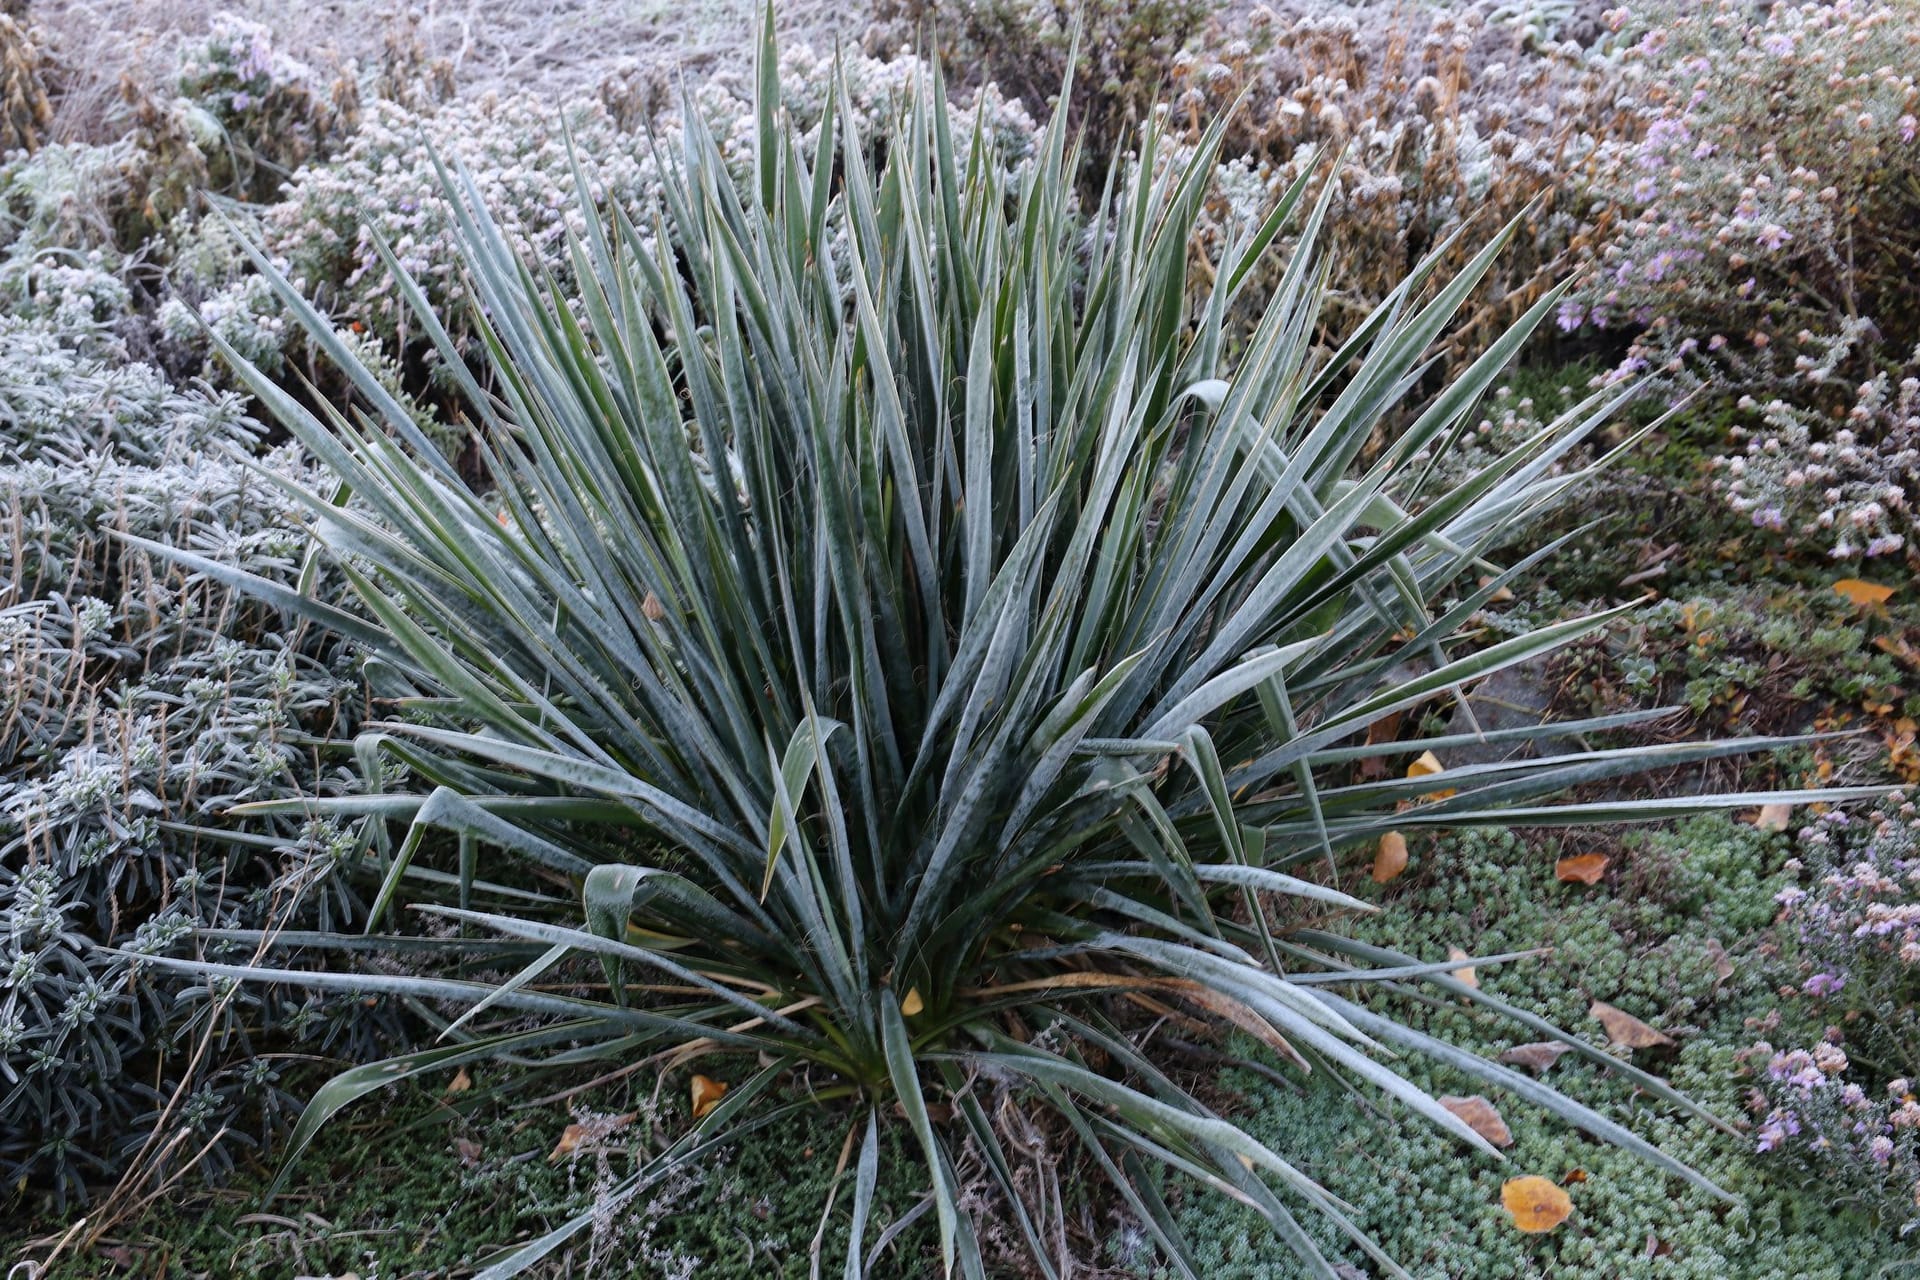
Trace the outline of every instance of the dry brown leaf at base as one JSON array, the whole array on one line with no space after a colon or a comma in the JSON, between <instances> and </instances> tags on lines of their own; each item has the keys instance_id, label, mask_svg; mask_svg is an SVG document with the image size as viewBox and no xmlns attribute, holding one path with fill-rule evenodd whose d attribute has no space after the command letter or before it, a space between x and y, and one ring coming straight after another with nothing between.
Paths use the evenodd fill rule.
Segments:
<instances>
[{"instance_id":1,"label":"dry brown leaf at base","mask_svg":"<svg viewBox=\"0 0 1920 1280\"><path fill-rule=\"evenodd\" d=\"M1370 877L1377 883L1386 883L1398 877L1405 869L1408 863L1408 850L1405 838L1399 832L1388 832L1379 839Z\"/></svg>"},{"instance_id":2,"label":"dry brown leaf at base","mask_svg":"<svg viewBox=\"0 0 1920 1280\"><path fill-rule=\"evenodd\" d=\"M1513 1047L1498 1054L1497 1061L1502 1064L1520 1066L1542 1073L1551 1068L1560 1057L1571 1050L1569 1045L1559 1042L1536 1042Z\"/></svg>"},{"instance_id":3,"label":"dry brown leaf at base","mask_svg":"<svg viewBox=\"0 0 1920 1280\"><path fill-rule=\"evenodd\" d=\"M446 1095L455 1095L468 1091L472 1086L472 1079L466 1068L462 1067L444 1091Z\"/></svg>"},{"instance_id":4,"label":"dry brown leaf at base","mask_svg":"<svg viewBox=\"0 0 1920 1280\"><path fill-rule=\"evenodd\" d=\"M1723 945L1717 939L1709 938L1707 942L1707 951L1711 967L1717 981L1725 982L1735 974L1735 968Z\"/></svg>"},{"instance_id":5,"label":"dry brown leaf at base","mask_svg":"<svg viewBox=\"0 0 1920 1280\"><path fill-rule=\"evenodd\" d=\"M1555 865L1556 878L1562 882L1594 885L1602 878L1611 860L1605 855L1596 853L1571 856L1559 859Z\"/></svg>"},{"instance_id":6,"label":"dry brown leaf at base","mask_svg":"<svg viewBox=\"0 0 1920 1280\"><path fill-rule=\"evenodd\" d=\"M1495 1147L1503 1149L1512 1145L1514 1140L1510 1130L1492 1103L1482 1095L1463 1096L1443 1096L1437 1099L1440 1105L1458 1117L1477 1133Z\"/></svg>"},{"instance_id":7,"label":"dry brown leaf at base","mask_svg":"<svg viewBox=\"0 0 1920 1280\"><path fill-rule=\"evenodd\" d=\"M1512 1179L1503 1184L1501 1195L1502 1204L1512 1217L1515 1228L1523 1233L1536 1234L1551 1231L1567 1219L1572 1209L1571 1197L1562 1188L1544 1177L1529 1175Z\"/></svg>"},{"instance_id":8,"label":"dry brown leaf at base","mask_svg":"<svg viewBox=\"0 0 1920 1280\"><path fill-rule=\"evenodd\" d=\"M1672 1038L1624 1011L1603 1002L1594 1001L1588 1013L1602 1024L1612 1044L1631 1049L1647 1048L1674 1044Z\"/></svg>"}]
</instances>

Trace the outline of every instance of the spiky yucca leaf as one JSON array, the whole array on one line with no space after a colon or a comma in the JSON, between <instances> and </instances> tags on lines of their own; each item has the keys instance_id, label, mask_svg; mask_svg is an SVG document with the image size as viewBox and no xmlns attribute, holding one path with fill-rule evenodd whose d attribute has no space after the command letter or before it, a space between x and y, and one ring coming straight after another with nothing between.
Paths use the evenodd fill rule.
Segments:
<instances>
[{"instance_id":1,"label":"spiky yucca leaf","mask_svg":"<svg viewBox=\"0 0 1920 1280\"><path fill-rule=\"evenodd\" d=\"M1142 1162L1159 1162L1256 1206L1314 1276L1336 1272L1294 1215L1321 1213L1399 1275L1296 1164L1204 1106L1136 1039L1144 1007L1246 1030L1294 1067L1338 1072L1498 1159L1481 1136L1394 1071L1389 1050L1427 1051L1714 1190L1621 1126L1534 1082L1401 1028L1354 988L1427 983L1520 1018L1431 964L1341 941L1336 920L1367 909L1322 874L1339 849L1396 828L1651 819L1765 800L1761 795L1555 806L1543 799L1580 783L1766 745L1758 740L1522 759L1453 771L1440 798L1430 780L1350 781L1348 765L1448 746L1450 738L1364 745L1368 727L1606 626L1609 612L1475 647L1458 635L1468 617L1539 555L1503 571L1486 559L1588 475L1566 463L1619 399L1601 394L1449 492L1423 492L1416 456L1442 445L1553 305L1550 294L1370 459L1363 447L1423 384L1428 351L1515 229L1502 230L1455 280L1414 276L1337 352L1314 348L1327 281L1310 248L1329 207L1302 181L1197 280L1189 241L1210 181L1218 131L1177 155L1150 129L1095 204L1076 202L1063 115L1013 171L986 136L956 137L938 80L918 84L886 140L858 137L843 97L809 152L782 120L767 37L752 176L743 193L692 110L663 203L638 223L586 214L570 298L512 252L469 185L454 184L481 348L476 376L405 277L423 327L468 395L488 497L470 489L283 279L275 285L372 406L360 422L324 421L242 364L253 389L353 495L300 493L360 596L364 618L282 590L273 599L357 639L412 696L407 714L362 741L365 762L400 761L418 789L326 803L327 812L412 824L399 845L380 844L383 910L402 899L536 960L509 983L200 967L253 979L382 988L473 1005L445 1047L345 1073L315 1097L292 1147L353 1098L404 1076L495 1056L681 1064L707 1052L761 1054L762 1067L626 1183L636 1188L787 1108L779 1087L795 1071L852 1106L849 1277L862 1275L881 1124L907 1124L924 1154L946 1267L983 1274L973 1228L958 1205L961 1150L998 1189L1043 1274L1064 1270L1043 1206L1023 1204L992 1099L1004 1090L1056 1111L1180 1273L1194 1266ZM1252 261L1294 219L1300 248L1250 335L1222 330ZM570 954L602 962L610 997L552 994L530 981ZM415 865L429 828L459 836L457 876ZM513 1275L585 1226L584 1214L487 1271ZM1571 1041L1677 1107L1688 1105L1661 1081ZM1557 739L1632 722L1618 717L1550 728ZM303 936L302 945L361 948L370 940ZM549 892L493 868L530 865Z\"/></svg>"}]
</instances>

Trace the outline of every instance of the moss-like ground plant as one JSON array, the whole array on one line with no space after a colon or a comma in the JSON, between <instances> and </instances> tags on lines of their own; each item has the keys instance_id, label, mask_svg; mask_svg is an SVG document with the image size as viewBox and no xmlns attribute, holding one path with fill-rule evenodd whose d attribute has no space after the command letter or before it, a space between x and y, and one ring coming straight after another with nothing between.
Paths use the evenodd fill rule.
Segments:
<instances>
[{"instance_id":1,"label":"moss-like ground plant","mask_svg":"<svg viewBox=\"0 0 1920 1280\"><path fill-rule=\"evenodd\" d=\"M1298 1215L1320 1214L1390 1274L1404 1274L1291 1159L1224 1118L1162 1066L1152 1032L1166 1015L1246 1030L1282 1061L1382 1093L1488 1159L1499 1153L1393 1067L1394 1052L1428 1053L1707 1188L1712 1183L1606 1116L1340 995L1358 984L1436 984L1551 1034L1545 1024L1395 952L1344 940L1337 919L1369 909L1321 875L1339 850L1397 829L1662 818L1762 796L1540 804L1573 784L1758 746L1752 741L1511 759L1427 780L1366 780L1356 761L1447 747L1447 738L1367 743L1369 726L1605 626L1606 612L1474 648L1462 624L1550 545L1503 569L1488 559L1585 477L1559 466L1624 394L1606 391L1443 488L1413 458L1446 440L1557 300L1553 292L1438 393L1420 399L1431 347L1515 230L1502 231L1452 280L1419 269L1334 351L1315 345L1327 292L1304 178L1213 261L1190 252L1220 133L1175 151L1150 129L1085 200L1063 110L1028 163L1006 166L987 135L957 136L937 77L916 84L885 139L862 138L842 89L815 142L784 123L768 25L751 170L737 183L693 110L657 206L585 221L567 296L516 254L466 182L458 213L482 366L472 371L391 253L386 259L466 396L485 485L472 487L290 284L275 287L366 399L362 413L319 416L240 362L252 390L338 477L324 493L293 488L360 598L358 613L261 581L252 588L365 646L398 712L360 740L363 761L405 769L382 794L318 803L330 816L410 823L399 845L370 830L384 918L402 901L441 924L443 937L300 937L306 946L494 952L513 978L197 965L223 977L333 985L471 1006L435 1048L337 1077L312 1101L293 1151L345 1103L404 1076L509 1056L524 1070L756 1061L709 1110L635 1163L609 1195L625 1198L789 1110L838 1101L849 1125L827 1214L845 1223L845 1276L865 1274L883 1129L903 1125L923 1163L945 1268L984 1277L982 1203L1044 1276L1068 1270L1061 1199L1025 1176L1023 1113L1073 1138L1179 1275L1200 1272L1150 1169L1167 1168L1252 1205L1312 1276L1337 1273ZM1249 334L1224 323L1262 252L1297 218L1298 245ZM591 1209L493 1262L485 1276L516 1275L592 1225ZM1571 1037L1568 1043L1676 1107L1689 1105L1663 1082ZM430 829L458 835L457 872L426 865ZM553 984L580 955L602 961L606 985ZM242 575L176 551L214 578Z\"/></svg>"}]
</instances>

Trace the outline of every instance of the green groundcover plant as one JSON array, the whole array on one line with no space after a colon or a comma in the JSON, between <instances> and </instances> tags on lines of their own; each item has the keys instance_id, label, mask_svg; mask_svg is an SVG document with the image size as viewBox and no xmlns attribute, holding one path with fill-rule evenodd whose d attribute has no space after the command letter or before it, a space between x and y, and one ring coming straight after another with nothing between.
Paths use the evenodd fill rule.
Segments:
<instances>
[{"instance_id":1,"label":"green groundcover plant","mask_svg":"<svg viewBox=\"0 0 1920 1280\"><path fill-rule=\"evenodd\" d=\"M1069 1267L1061 1197L1033 1190L1017 1117L1038 1116L1106 1177L1178 1274L1197 1273L1156 1172L1169 1169L1254 1206L1313 1276L1337 1274L1296 1215L1323 1213L1391 1274L1403 1274L1288 1155L1257 1142L1160 1065L1143 1005L1250 1032L1276 1058L1383 1095L1492 1160L1498 1151L1392 1067L1396 1053L1425 1053L1712 1190L1711 1183L1614 1122L1527 1077L1415 1031L1387 1013L1394 995L1428 986L1553 1036L1553 1028L1410 957L1343 939L1337 919L1369 909L1330 882L1335 852L1396 830L1648 820L1765 800L1760 794L1547 804L1547 795L1641 769L1760 748L1760 740L1515 757L1449 772L1446 787L1358 768L1457 743L1446 736L1369 743L1368 727L1606 626L1605 612L1474 647L1464 623L1554 545L1500 568L1487 558L1587 477L1571 459L1624 393L1610 389L1442 487L1428 465L1559 296L1551 292L1452 383L1423 399L1430 347L1515 230L1510 226L1420 306L1433 265L1413 273L1336 351L1315 345L1327 282L1304 178L1215 261L1190 252L1220 133L1172 160L1151 128L1085 199L1064 110L1018 169L980 131L957 137L937 76L914 86L884 142L860 136L844 93L806 144L783 121L769 33L762 53L752 170L737 184L693 110L658 204L641 218L587 216L564 298L452 176L482 358L471 368L390 251L384 257L466 397L483 485L470 485L289 283L257 263L366 402L323 417L238 360L252 391L337 477L323 492L284 481L358 595L353 612L177 550L177 560L258 593L359 643L399 709L356 743L376 794L251 808L364 819L382 929L404 898L438 934L286 935L283 944L411 953L412 971L332 974L168 960L215 976L389 992L462 1012L436 1047L337 1076L308 1106L291 1151L354 1098L406 1076L506 1057L518 1072L680 1068L712 1053L746 1063L724 1097L622 1174L617 1201L790 1110L840 1100L851 1124L828 1206L849 1278L867 1273L883 1129L904 1125L924 1161L945 1269L984 1276L982 1203L1044 1276ZM1297 250L1249 334L1224 321L1264 249L1297 219ZM593 1225L592 1209L491 1263L485 1276L515 1275ZM1661 1080L1562 1035L1676 1108L1690 1105ZM560 980L580 956L601 962L605 985ZM1634 722L1623 716L1551 727L1556 739ZM458 873L434 868L432 831L444 832ZM1525 748L1546 729L1487 734Z\"/></svg>"}]
</instances>

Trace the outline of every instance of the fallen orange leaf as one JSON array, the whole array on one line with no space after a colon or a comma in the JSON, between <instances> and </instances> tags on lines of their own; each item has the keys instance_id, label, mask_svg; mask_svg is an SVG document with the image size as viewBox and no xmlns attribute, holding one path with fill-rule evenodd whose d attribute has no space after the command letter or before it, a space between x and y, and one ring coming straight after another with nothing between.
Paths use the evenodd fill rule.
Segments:
<instances>
[{"instance_id":1,"label":"fallen orange leaf","mask_svg":"<svg viewBox=\"0 0 1920 1280\"><path fill-rule=\"evenodd\" d=\"M1406 776L1411 779L1436 775L1444 773L1444 767L1432 750L1424 751L1408 768ZM1425 794L1421 799L1429 801L1444 799L1455 794L1455 789L1444 789Z\"/></svg>"},{"instance_id":2,"label":"fallen orange leaf","mask_svg":"<svg viewBox=\"0 0 1920 1280\"><path fill-rule=\"evenodd\" d=\"M1454 1114L1496 1148L1510 1147L1514 1140L1508 1126L1490 1101L1482 1095L1444 1096L1437 1099L1441 1106Z\"/></svg>"},{"instance_id":3,"label":"fallen orange leaf","mask_svg":"<svg viewBox=\"0 0 1920 1280\"><path fill-rule=\"evenodd\" d=\"M574 1153L586 1139L589 1130L587 1125L576 1123L568 1125L548 1157L549 1162L555 1162Z\"/></svg>"},{"instance_id":4,"label":"fallen orange leaf","mask_svg":"<svg viewBox=\"0 0 1920 1280\"><path fill-rule=\"evenodd\" d=\"M571 1156L585 1144L616 1132L628 1126L636 1119L637 1113L626 1114L598 1119L585 1123L570 1123L547 1158L550 1163Z\"/></svg>"},{"instance_id":5,"label":"fallen orange leaf","mask_svg":"<svg viewBox=\"0 0 1920 1280\"><path fill-rule=\"evenodd\" d=\"M1535 1234L1551 1231L1567 1219L1572 1209L1571 1197L1562 1188L1544 1177L1529 1175L1509 1180L1503 1184L1501 1195L1502 1204L1512 1217L1516 1229L1524 1233Z\"/></svg>"},{"instance_id":6,"label":"fallen orange leaf","mask_svg":"<svg viewBox=\"0 0 1920 1280\"><path fill-rule=\"evenodd\" d=\"M1366 741L1369 746L1392 742L1396 738L1404 712L1395 712L1369 725ZM1359 775L1364 780L1377 780L1386 778L1390 773L1390 768L1386 760L1377 755L1368 755L1359 761Z\"/></svg>"},{"instance_id":7,"label":"fallen orange leaf","mask_svg":"<svg viewBox=\"0 0 1920 1280\"><path fill-rule=\"evenodd\" d=\"M1408 852L1405 838L1399 832L1388 832L1380 838L1371 873L1372 879L1378 883L1386 883L1398 877L1406 868L1408 861Z\"/></svg>"},{"instance_id":8,"label":"fallen orange leaf","mask_svg":"<svg viewBox=\"0 0 1920 1280\"><path fill-rule=\"evenodd\" d=\"M1674 1044L1670 1037L1624 1011L1603 1002L1595 1001L1588 1012L1603 1025L1610 1041L1613 1045L1635 1049Z\"/></svg>"},{"instance_id":9,"label":"fallen orange leaf","mask_svg":"<svg viewBox=\"0 0 1920 1280\"><path fill-rule=\"evenodd\" d=\"M1594 853L1573 856L1559 859L1555 865L1556 878L1563 882L1595 885L1604 875L1610 860L1606 855Z\"/></svg>"},{"instance_id":10,"label":"fallen orange leaf","mask_svg":"<svg viewBox=\"0 0 1920 1280\"><path fill-rule=\"evenodd\" d=\"M729 1088L726 1083L717 1081L703 1075L695 1074L690 1081L691 1106L694 1120L702 1119L717 1107Z\"/></svg>"},{"instance_id":11,"label":"fallen orange leaf","mask_svg":"<svg viewBox=\"0 0 1920 1280\"><path fill-rule=\"evenodd\" d=\"M1833 583L1834 591L1858 607L1871 607L1883 604L1895 593L1893 588L1855 578L1844 578Z\"/></svg>"},{"instance_id":12,"label":"fallen orange leaf","mask_svg":"<svg viewBox=\"0 0 1920 1280\"><path fill-rule=\"evenodd\" d=\"M1479 985L1475 969L1470 965L1450 971L1452 977L1470 987L1477 989ZM1457 961L1470 959L1469 953L1457 947L1449 947L1448 959Z\"/></svg>"},{"instance_id":13,"label":"fallen orange leaf","mask_svg":"<svg viewBox=\"0 0 1920 1280\"><path fill-rule=\"evenodd\" d=\"M1904 636L1896 637L1880 636L1874 638L1873 643L1877 648L1916 670L1920 670L1920 650L1916 650Z\"/></svg>"}]
</instances>

